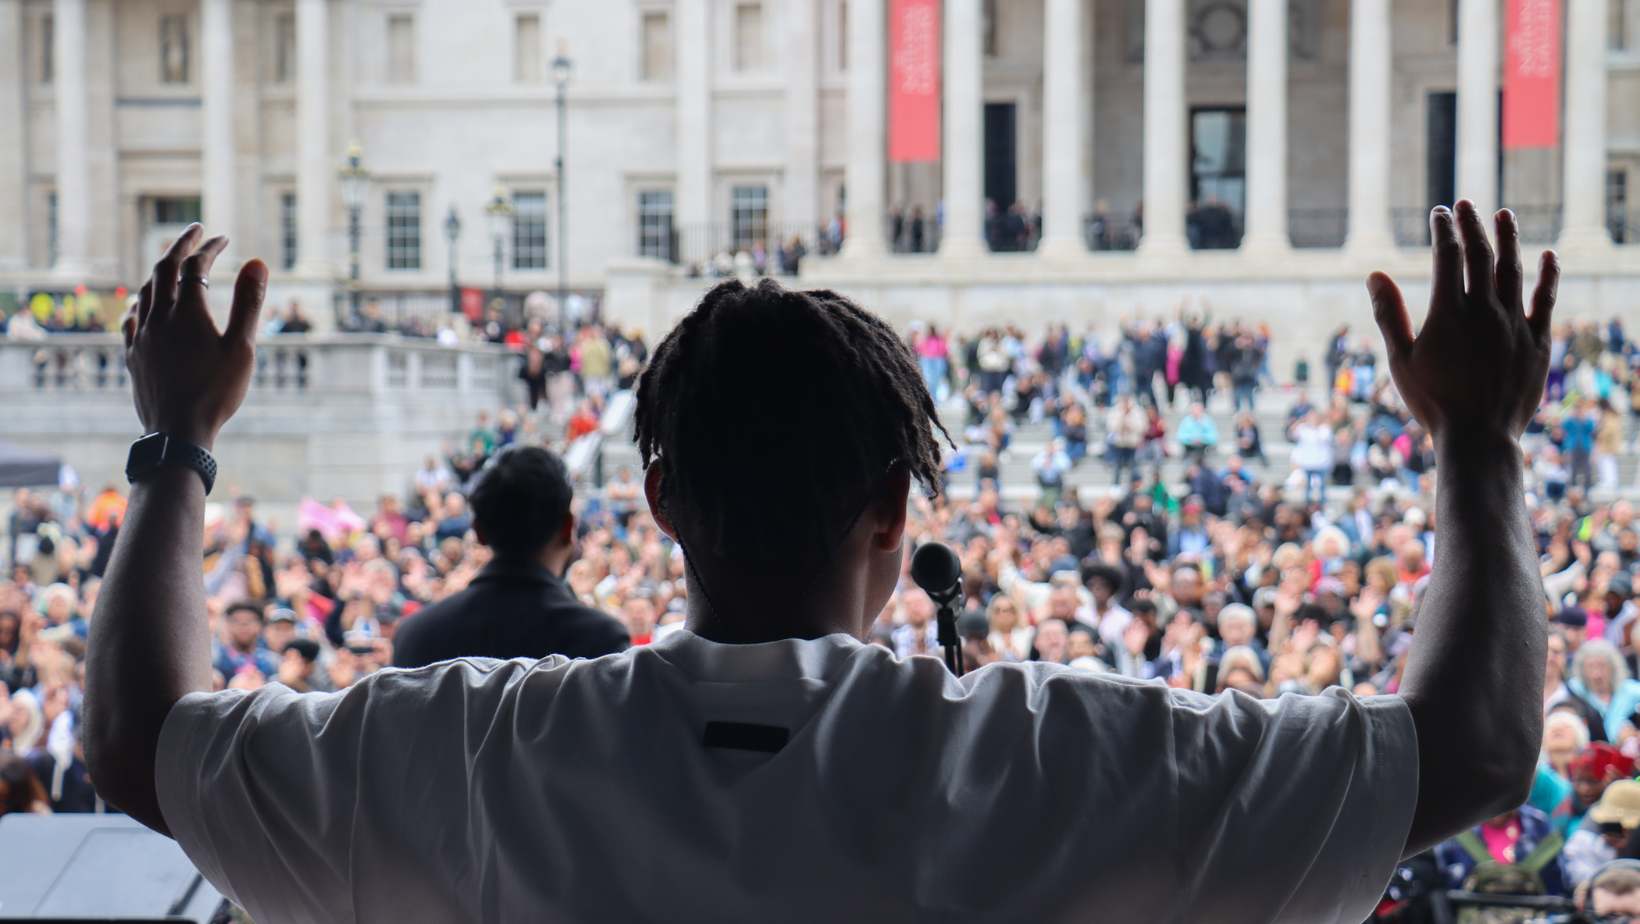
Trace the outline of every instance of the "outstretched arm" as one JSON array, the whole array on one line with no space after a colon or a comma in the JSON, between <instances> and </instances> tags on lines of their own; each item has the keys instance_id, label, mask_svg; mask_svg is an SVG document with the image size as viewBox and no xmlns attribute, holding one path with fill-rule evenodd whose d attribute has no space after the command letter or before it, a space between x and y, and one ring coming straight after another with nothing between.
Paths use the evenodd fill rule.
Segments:
<instances>
[{"instance_id":1,"label":"outstretched arm","mask_svg":"<svg viewBox=\"0 0 1640 924\"><path fill-rule=\"evenodd\" d=\"M160 731L172 706L187 692L210 690L210 639L205 619L202 562L203 483L194 471L172 465L133 486L126 518L117 540L90 629L86 674L86 757L92 779L103 797L155 831L169 833L155 792L154 765ZM252 369L254 336L267 276L261 261L248 262L239 275L226 332L219 333L207 309L205 279L227 240L219 237L201 244L202 231L196 223L184 232L157 265L122 327L138 415L145 432L166 432L207 449L244 398Z\"/></svg>"},{"instance_id":2,"label":"outstretched arm","mask_svg":"<svg viewBox=\"0 0 1640 924\"><path fill-rule=\"evenodd\" d=\"M1401 688L1417 728L1420 790L1406 852L1410 854L1525 801L1541 739L1541 701L1546 638L1536 557L1524 506L1521 453L1516 442L1540 400L1548 366L1550 321L1560 269L1553 253L1543 253L1529 316L1524 310L1518 228L1511 212L1498 212L1496 257L1472 202L1459 201L1456 214L1438 207L1431 216L1435 260L1429 310L1421 332L1414 338L1402 295L1390 277L1376 272L1367 282L1394 380L1408 406L1433 436L1437 454L1438 553Z\"/></svg>"}]
</instances>

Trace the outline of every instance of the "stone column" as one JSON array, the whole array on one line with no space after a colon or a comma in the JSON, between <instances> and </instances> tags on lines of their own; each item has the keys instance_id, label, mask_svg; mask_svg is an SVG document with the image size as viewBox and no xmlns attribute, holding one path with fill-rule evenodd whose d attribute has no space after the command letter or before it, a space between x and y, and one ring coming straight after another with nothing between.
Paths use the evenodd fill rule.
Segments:
<instances>
[{"instance_id":1,"label":"stone column","mask_svg":"<svg viewBox=\"0 0 1640 924\"><path fill-rule=\"evenodd\" d=\"M786 74L785 101L785 167L782 223L790 229L785 234L798 233L811 240L819 225L818 178L819 123L818 104L818 29L817 0L786 0L777 7L782 20L781 68ZM781 241L770 241L770 249L777 249Z\"/></svg>"},{"instance_id":2,"label":"stone column","mask_svg":"<svg viewBox=\"0 0 1640 924\"><path fill-rule=\"evenodd\" d=\"M1391 0L1351 0L1349 83L1349 155L1348 230L1345 249L1371 259L1395 248L1389 223L1389 145L1391 130Z\"/></svg>"},{"instance_id":3,"label":"stone column","mask_svg":"<svg viewBox=\"0 0 1640 924\"><path fill-rule=\"evenodd\" d=\"M1287 0L1249 0L1249 29L1247 91L1247 140L1246 144L1247 202L1243 250L1252 253L1279 253L1290 249L1286 171L1287 163Z\"/></svg>"},{"instance_id":4,"label":"stone column","mask_svg":"<svg viewBox=\"0 0 1640 924\"><path fill-rule=\"evenodd\" d=\"M0 272L23 270L28 263L30 217L25 151L28 147L25 101L28 86L37 80L38 62L34 61L35 73L28 73L24 64L22 3L17 0L0 0L0 87L13 88L10 92L0 93L0 136L9 140L0 145L0 213L11 217L0 225Z\"/></svg>"},{"instance_id":5,"label":"stone column","mask_svg":"<svg viewBox=\"0 0 1640 924\"><path fill-rule=\"evenodd\" d=\"M944 223L939 252L953 259L967 259L984 252L983 125L983 24L981 0L946 0L946 19L944 29L944 113L945 127L943 144L944 202Z\"/></svg>"},{"instance_id":6,"label":"stone column","mask_svg":"<svg viewBox=\"0 0 1640 924\"><path fill-rule=\"evenodd\" d=\"M296 14L297 76L297 253L296 276L313 279L325 279L331 276L330 221L332 213L332 176L338 168L339 156L333 156L329 138L329 0L297 0Z\"/></svg>"},{"instance_id":7,"label":"stone column","mask_svg":"<svg viewBox=\"0 0 1640 924\"><path fill-rule=\"evenodd\" d=\"M1185 81L1186 62L1184 0L1147 0L1145 11L1143 157L1143 230L1139 251L1142 255L1167 257L1183 253L1189 245L1185 232L1186 183L1189 155L1187 147Z\"/></svg>"},{"instance_id":8,"label":"stone column","mask_svg":"<svg viewBox=\"0 0 1640 924\"><path fill-rule=\"evenodd\" d=\"M708 232L712 221L711 69L713 43L710 30L710 0L678 0L676 7L676 68L678 169L676 178L675 219L682 259L710 259Z\"/></svg>"},{"instance_id":9,"label":"stone column","mask_svg":"<svg viewBox=\"0 0 1640 924\"><path fill-rule=\"evenodd\" d=\"M235 235L235 172L233 68L234 51L233 42L232 0L201 0L201 68L199 73L202 101L202 218L207 236ZM230 244L230 251L241 249Z\"/></svg>"},{"instance_id":10,"label":"stone column","mask_svg":"<svg viewBox=\"0 0 1640 924\"><path fill-rule=\"evenodd\" d=\"M1498 67L1499 49L1497 0L1458 0L1456 193L1458 197L1471 199L1490 227L1490 214L1497 208L1498 180Z\"/></svg>"},{"instance_id":11,"label":"stone column","mask_svg":"<svg viewBox=\"0 0 1640 924\"><path fill-rule=\"evenodd\" d=\"M54 0L53 90L56 110L57 208L58 223L56 273L65 283L82 283L90 270L89 235L90 230L88 140L88 96L84 64L87 53L86 18L86 0Z\"/></svg>"},{"instance_id":12,"label":"stone column","mask_svg":"<svg viewBox=\"0 0 1640 924\"><path fill-rule=\"evenodd\" d=\"M847 11L848 71L847 119L849 136L845 183L846 199L844 242L840 256L850 260L877 258L885 252L884 215L883 203L886 174L886 27L884 0L850 0Z\"/></svg>"},{"instance_id":13,"label":"stone column","mask_svg":"<svg viewBox=\"0 0 1640 924\"><path fill-rule=\"evenodd\" d=\"M1038 252L1048 258L1073 257L1087 251L1082 229L1082 216L1088 205L1083 171L1088 101L1082 92L1082 72L1087 46L1083 0L1046 0L1044 46L1044 165L1043 230Z\"/></svg>"},{"instance_id":14,"label":"stone column","mask_svg":"<svg viewBox=\"0 0 1640 924\"><path fill-rule=\"evenodd\" d=\"M1565 107L1562 164L1564 173L1562 229L1558 245L1562 251L1606 251L1614 247L1605 220L1605 180L1607 168L1606 115L1608 0L1568 0L1565 64L1565 98L1576 103Z\"/></svg>"}]
</instances>

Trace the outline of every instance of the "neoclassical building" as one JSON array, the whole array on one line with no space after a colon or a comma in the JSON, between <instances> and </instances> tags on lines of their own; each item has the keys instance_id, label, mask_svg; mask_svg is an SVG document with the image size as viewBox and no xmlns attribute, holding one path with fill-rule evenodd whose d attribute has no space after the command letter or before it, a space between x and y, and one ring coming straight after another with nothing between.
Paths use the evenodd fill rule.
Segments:
<instances>
[{"instance_id":1,"label":"neoclassical building","mask_svg":"<svg viewBox=\"0 0 1640 924\"><path fill-rule=\"evenodd\" d=\"M1427 207L1460 196L1516 208L1531 240L1564 250L1568 312L1640 312L1640 0L1563 0L1536 6L1562 17L1560 126L1550 146L1503 151L1498 102L1509 48L1503 0L942 0L939 159L905 164L888 157L889 0L0 0L0 207L0 299L36 291L135 284L163 241L194 217L235 239L230 259L264 256L274 268L274 298L303 297L323 321L348 287L356 240L359 290L392 306L441 310L453 285L523 295L560 286L601 295L610 316L655 330L687 307L704 286L686 268L720 251L801 236L811 247L837 217L848 229L842 254L805 260L804 281L842 287L893 316L973 325L999 319L1088 318L1170 310L1185 298L1273 321L1307 336L1364 313L1359 283L1366 268L1386 266L1420 286ZM1034 252L992 253L987 246L987 202L1041 214ZM925 252L908 254L888 215L928 215ZM1192 209L1212 205L1217 230L1204 238ZM358 152L354 179L342 177L350 147ZM499 197L510 213L497 221L486 209Z\"/></svg>"}]
</instances>

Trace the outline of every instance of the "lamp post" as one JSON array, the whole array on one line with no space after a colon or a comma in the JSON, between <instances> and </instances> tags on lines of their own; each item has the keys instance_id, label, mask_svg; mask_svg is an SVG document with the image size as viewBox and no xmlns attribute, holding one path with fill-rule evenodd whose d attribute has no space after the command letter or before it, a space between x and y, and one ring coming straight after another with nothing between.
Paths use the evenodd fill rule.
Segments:
<instances>
[{"instance_id":1,"label":"lamp post","mask_svg":"<svg viewBox=\"0 0 1640 924\"><path fill-rule=\"evenodd\" d=\"M502 298L502 280L505 239L511 228L511 223L514 211L504 188L498 185L485 209L489 218L494 247L494 286L492 302Z\"/></svg>"},{"instance_id":2,"label":"lamp post","mask_svg":"<svg viewBox=\"0 0 1640 924\"><path fill-rule=\"evenodd\" d=\"M454 205L452 204L444 221L444 230L448 245L448 265L450 293L450 312L457 315L461 310L459 286L457 280L457 244L461 229L461 221Z\"/></svg>"},{"instance_id":3,"label":"lamp post","mask_svg":"<svg viewBox=\"0 0 1640 924\"><path fill-rule=\"evenodd\" d=\"M356 322L360 315L360 267L361 217L363 204L368 191L369 176L362 164L362 152L358 143L354 142L348 147L344 165L340 172L341 187L349 218L348 227L350 254L349 280L351 321Z\"/></svg>"},{"instance_id":4,"label":"lamp post","mask_svg":"<svg viewBox=\"0 0 1640 924\"><path fill-rule=\"evenodd\" d=\"M566 210L567 188L565 177L565 147L567 128L567 111L565 93L573 72L573 62L567 57L565 45L560 42L557 53L550 64L556 91L557 141L556 171L557 179L558 300L560 332L567 340L569 336L567 304L567 251Z\"/></svg>"}]
</instances>

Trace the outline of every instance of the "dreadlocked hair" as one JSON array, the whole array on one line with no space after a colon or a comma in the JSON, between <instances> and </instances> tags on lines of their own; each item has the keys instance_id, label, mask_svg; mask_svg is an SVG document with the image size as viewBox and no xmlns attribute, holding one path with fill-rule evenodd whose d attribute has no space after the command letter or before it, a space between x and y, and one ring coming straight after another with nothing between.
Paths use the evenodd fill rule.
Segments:
<instances>
[{"instance_id":1,"label":"dreadlocked hair","mask_svg":"<svg viewBox=\"0 0 1640 924\"><path fill-rule=\"evenodd\" d=\"M941 448L935 431L953 446L908 347L883 320L833 291L789 291L770 279L748 288L736 280L718 285L657 345L637 386L635 417L636 441L644 468L657 461L663 466L660 501L692 550L774 574L813 569L827 560L892 466L904 466L932 497L941 488Z\"/></svg>"}]
</instances>

